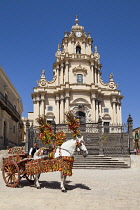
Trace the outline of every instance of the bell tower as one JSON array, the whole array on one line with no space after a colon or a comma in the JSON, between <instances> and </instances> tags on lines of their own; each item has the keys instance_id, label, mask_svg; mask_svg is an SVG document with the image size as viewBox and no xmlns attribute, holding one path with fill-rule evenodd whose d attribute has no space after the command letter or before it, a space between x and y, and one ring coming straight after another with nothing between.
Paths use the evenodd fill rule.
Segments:
<instances>
[{"instance_id":1,"label":"bell tower","mask_svg":"<svg viewBox=\"0 0 140 210\"><path fill-rule=\"evenodd\" d=\"M72 28L70 33L66 32L64 33L64 37L62 41L62 47L64 51L69 53L70 55L75 54L85 54L90 55L92 53L91 49L93 40L92 39L90 36L90 34L89 32L87 36L85 32L84 31L84 27L79 25L78 23L78 19L76 16L75 23L75 24Z\"/></svg>"},{"instance_id":2,"label":"bell tower","mask_svg":"<svg viewBox=\"0 0 140 210\"><path fill-rule=\"evenodd\" d=\"M58 79L57 84L60 85L68 83L77 83L81 77L81 82L91 84L96 84L96 86L99 81L99 78L101 74L101 71L100 56L97 50L97 46L94 47L94 52L92 52L92 46L93 40L91 37L90 33L86 34L84 30L84 27L79 25L78 22L78 18L76 17L75 21L75 25L73 25L71 31L69 32L66 31L64 34L64 38L62 40L62 44L60 49L60 44L58 44L58 49L55 55L56 55L56 61L54 64L53 68L54 68Z\"/></svg>"}]
</instances>

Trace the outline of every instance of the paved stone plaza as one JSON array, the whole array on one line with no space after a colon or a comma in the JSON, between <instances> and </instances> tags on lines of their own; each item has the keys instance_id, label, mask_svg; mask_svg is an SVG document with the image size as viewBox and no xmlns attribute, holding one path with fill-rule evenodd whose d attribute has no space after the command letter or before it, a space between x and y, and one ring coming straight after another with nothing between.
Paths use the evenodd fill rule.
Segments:
<instances>
[{"instance_id":1,"label":"paved stone plaza","mask_svg":"<svg viewBox=\"0 0 140 210\"><path fill-rule=\"evenodd\" d=\"M139 181L140 173L140 156L132 156L132 167L128 169L90 169L85 170L83 169L74 169L72 177L68 177L67 182L67 188L69 189L67 193L62 193L59 188L60 175L59 172L47 173L42 174L40 178L41 188L42 189L38 190L31 186L29 182L23 179L20 183L24 186L21 188L12 188L6 187L2 177L2 173L0 171L0 210L32 210L36 209L47 210L109 210L133 210L140 209L140 185Z\"/></svg>"}]
</instances>

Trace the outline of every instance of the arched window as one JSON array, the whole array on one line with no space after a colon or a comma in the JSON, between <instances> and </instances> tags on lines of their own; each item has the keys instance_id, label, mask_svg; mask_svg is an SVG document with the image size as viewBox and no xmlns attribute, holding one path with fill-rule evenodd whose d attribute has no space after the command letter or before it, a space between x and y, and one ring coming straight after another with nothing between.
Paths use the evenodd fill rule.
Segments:
<instances>
[{"instance_id":1,"label":"arched window","mask_svg":"<svg viewBox=\"0 0 140 210\"><path fill-rule=\"evenodd\" d=\"M83 75L81 74L77 74L77 83L79 84L83 84Z\"/></svg>"},{"instance_id":2,"label":"arched window","mask_svg":"<svg viewBox=\"0 0 140 210\"><path fill-rule=\"evenodd\" d=\"M76 54L81 54L81 48L82 47L78 46L76 48Z\"/></svg>"}]
</instances>

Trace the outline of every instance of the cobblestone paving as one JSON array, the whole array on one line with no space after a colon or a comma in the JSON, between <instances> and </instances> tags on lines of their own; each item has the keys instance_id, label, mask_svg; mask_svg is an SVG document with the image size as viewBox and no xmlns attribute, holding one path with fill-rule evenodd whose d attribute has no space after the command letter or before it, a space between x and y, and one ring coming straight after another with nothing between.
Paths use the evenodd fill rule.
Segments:
<instances>
[{"instance_id":1,"label":"cobblestone paving","mask_svg":"<svg viewBox=\"0 0 140 210\"><path fill-rule=\"evenodd\" d=\"M21 188L12 188L6 187L2 177L2 173L0 171L0 210L35 210L77 210L133 210L140 209L140 156L132 156L132 167L128 169L102 169L80 170L74 169L72 177L67 177L67 188L69 189L66 193L62 193L59 188L60 175L59 172L47 173L41 174L40 181L42 189L38 190L31 186L29 182L24 179L19 183L24 186Z\"/></svg>"}]
</instances>

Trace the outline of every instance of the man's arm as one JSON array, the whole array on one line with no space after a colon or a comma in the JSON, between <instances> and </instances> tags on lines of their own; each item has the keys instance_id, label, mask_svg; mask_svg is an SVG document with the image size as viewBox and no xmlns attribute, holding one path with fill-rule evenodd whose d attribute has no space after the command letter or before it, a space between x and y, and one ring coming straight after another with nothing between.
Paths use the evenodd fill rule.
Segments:
<instances>
[{"instance_id":1,"label":"man's arm","mask_svg":"<svg viewBox=\"0 0 140 210\"><path fill-rule=\"evenodd\" d=\"M31 148L29 152L30 157L31 155L33 148Z\"/></svg>"}]
</instances>

